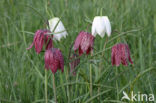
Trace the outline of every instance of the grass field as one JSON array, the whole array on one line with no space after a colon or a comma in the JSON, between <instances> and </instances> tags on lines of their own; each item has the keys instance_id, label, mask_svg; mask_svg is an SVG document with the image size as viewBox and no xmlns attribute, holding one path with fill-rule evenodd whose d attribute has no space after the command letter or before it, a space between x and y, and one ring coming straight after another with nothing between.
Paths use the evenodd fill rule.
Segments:
<instances>
[{"instance_id":1,"label":"grass field","mask_svg":"<svg viewBox=\"0 0 156 103\"><path fill-rule=\"evenodd\" d=\"M33 42L33 33L37 30L46 28L45 24L47 20L55 16L60 17L69 34L66 39L62 39L59 43L58 41L54 42L54 47L60 48L64 56L65 61L64 74L58 71L55 76L57 99L57 103L116 103L129 102L126 100L120 101L123 95L123 91L127 92L129 96L132 91L136 93L151 94L155 94L155 101L150 103L156 103L156 5L156 0L0 0L0 103L45 103L45 90L44 85L45 81L44 62L44 51L38 55L35 51L34 48L29 51L25 49ZM107 15L111 21L112 29L112 34L106 45L106 49L103 49L107 36L103 38L97 36L95 40L93 57L89 56L82 56L80 65L76 69L76 76L73 76L69 73L70 69L68 65L69 60L67 59L71 44L75 39L79 32L83 30L86 31L91 32L91 26L88 26L96 15ZM132 59L135 65L126 66L121 65L117 67L111 65L111 47L115 44L120 42L129 44ZM54 98L53 89L52 73L48 70L48 102L51 103L55 102ZM136 102L136 101L130 103L146 103L146 101Z\"/></svg>"}]
</instances>

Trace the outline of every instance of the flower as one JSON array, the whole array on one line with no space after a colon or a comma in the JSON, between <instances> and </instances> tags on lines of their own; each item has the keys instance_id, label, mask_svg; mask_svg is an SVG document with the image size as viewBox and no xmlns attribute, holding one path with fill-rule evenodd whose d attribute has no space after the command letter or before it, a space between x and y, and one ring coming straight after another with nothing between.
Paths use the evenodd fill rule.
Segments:
<instances>
[{"instance_id":1,"label":"flower","mask_svg":"<svg viewBox=\"0 0 156 103\"><path fill-rule=\"evenodd\" d=\"M55 17L53 18L48 21L49 23L50 31L54 33L54 37L53 35L54 40L59 40L59 42L62 37L66 38L66 37L68 34L63 24L58 17ZM54 29L55 29L55 30L54 31Z\"/></svg>"},{"instance_id":2,"label":"flower","mask_svg":"<svg viewBox=\"0 0 156 103\"><path fill-rule=\"evenodd\" d=\"M76 52L77 49L79 49L79 55L82 55L85 51L87 55L88 54L93 50L94 39L94 36L93 36L90 34L86 32L82 31L81 31L77 37L74 44L74 51Z\"/></svg>"},{"instance_id":3,"label":"flower","mask_svg":"<svg viewBox=\"0 0 156 103\"><path fill-rule=\"evenodd\" d=\"M49 70L50 68L51 70L54 74L55 74L57 70L57 69L61 69L62 73L64 70L64 61L63 56L60 50L56 48L53 48L46 50L45 55L44 59L45 57L45 68Z\"/></svg>"},{"instance_id":4,"label":"flower","mask_svg":"<svg viewBox=\"0 0 156 103\"><path fill-rule=\"evenodd\" d=\"M77 54L73 54L71 58L70 57L71 62L69 63L70 65L70 70L72 74L73 72L73 76L74 75L77 73L73 70L79 65L80 61L80 57L79 59Z\"/></svg>"},{"instance_id":5,"label":"flower","mask_svg":"<svg viewBox=\"0 0 156 103\"><path fill-rule=\"evenodd\" d=\"M107 16L98 16L94 17L94 19L92 25L92 35L95 36L97 35L95 34L98 34L103 38L105 34L105 31L107 33L108 37L111 35L111 25L109 20Z\"/></svg>"},{"instance_id":6,"label":"flower","mask_svg":"<svg viewBox=\"0 0 156 103\"><path fill-rule=\"evenodd\" d=\"M117 44L112 47L111 59L112 65L114 65L119 66L120 64L121 63L126 66L128 66L128 61L132 64L133 64L133 60L132 62L130 55L130 50L127 44L119 43L121 44Z\"/></svg>"},{"instance_id":7,"label":"flower","mask_svg":"<svg viewBox=\"0 0 156 103\"><path fill-rule=\"evenodd\" d=\"M52 46L52 38L51 40L52 36L48 35L48 33L52 33L48 30L37 30L35 33L34 39L32 44L31 44L29 48L26 49L28 50L33 47L34 44L35 48L35 49L38 54L40 53L43 47L43 45L46 45L46 49L52 48L53 44Z\"/></svg>"}]
</instances>

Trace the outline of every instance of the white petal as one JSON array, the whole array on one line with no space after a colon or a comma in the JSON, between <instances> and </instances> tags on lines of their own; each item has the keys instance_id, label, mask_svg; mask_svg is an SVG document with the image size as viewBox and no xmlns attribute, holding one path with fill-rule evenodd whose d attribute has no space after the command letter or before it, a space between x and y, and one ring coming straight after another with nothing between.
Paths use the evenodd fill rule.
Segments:
<instances>
[{"instance_id":1,"label":"white petal","mask_svg":"<svg viewBox=\"0 0 156 103\"><path fill-rule=\"evenodd\" d=\"M54 39L56 39L56 40L60 40L62 37L66 37L66 35L68 35L68 33L66 32L66 30L63 24L61 21L59 21L61 19L57 18L57 17L53 18L49 20L49 27L50 27L50 31L53 32L57 34L54 34ZM55 26L57 25L57 27L55 28ZM54 31L54 28L55 28L55 31ZM59 31L60 33L58 33ZM58 26L57 23L58 23ZM59 22L59 23L58 22Z\"/></svg>"},{"instance_id":2,"label":"white petal","mask_svg":"<svg viewBox=\"0 0 156 103\"><path fill-rule=\"evenodd\" d=\"M105 34L106 30L105 29L105 22L103 16L101 18L100 16L97 22L97 28L96 29L98 34L103 38Z\"/></svg>"},{"instance_id":3,"label":"white petal","mask_svg":"<svg viewBox=\"0 0 156 103\"><path fill-rule=\"evenodd\" d=\"M107 16L104 16L105 27L107 35L110 36L111 34L111 25L109 20Z\"/></svg>"},{"instance_id":4,"label":"white petal","mask_svg":"<svg viewBox=\"0 0 156 103\"><path fill-rule=\"evenodd\" d=\"M92 35L95 37L97 33L96 30L95 25L96 23L94 18L92 25Z\"/></svg>"},{"instance_id":5,"label":"white petal","mask_svg":"<svg viewBox=\"0 0 156 103\"><path fill-rule=\"evenodd\" d=\"M60 41L60 40L62 36L60 35L57 35L53 36L53 39L56 40Z\"/></svg>"},{"instance_id":6,"label":"white petal","mask_svg":"<svg viewBox=\"0 0 156 103\"><path fill-rule=\"evenodd\" d=\"M103 38L105 33L105 22L103 18L104 17L98 16L97 15L94 19L93 24L95 26L92 26L96 29L95 30L97 33L98 34Z\"/></svg>"}]
</instances>

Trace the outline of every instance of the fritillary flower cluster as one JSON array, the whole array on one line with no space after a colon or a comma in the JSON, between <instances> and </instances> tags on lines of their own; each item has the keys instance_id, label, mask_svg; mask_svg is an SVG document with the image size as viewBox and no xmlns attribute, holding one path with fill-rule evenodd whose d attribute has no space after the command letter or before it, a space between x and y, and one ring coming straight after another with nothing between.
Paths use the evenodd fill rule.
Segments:
<instances>
[{"instance_id":1,"label":"fritillary flower cluster","mask_svg":"<svg viewBox=\"0 0 156 103\"><path fill-rule=\"evenodd\" d=\"M45 57L44 55L45 63L45 67L48 71L50 69L54 74L59 70L64 71L64 58L62 53L60 49L58 48L54 48L53 41L53 40L57 41L56 40L60 41L62 37L63 38L67 38L66 37L68 34L61 20L57 17L53 18L48 21L49 25L49 30L45 29L46 30L37 30L35 33L33 42L28 49L32 48L34 45L36 53L38 54L45 49ZM74 70L80 62L80 58L79 57L83 55L89 55L92 51L93 53L94 45L94 41L97 34L101 37L103 38L105 34L106 33L109 38L111 35L111 24L107 16L97 16L93 19L92 28L92 33L81 31L76 38L73 48L74 52L69 59L71 61L69 64L72 73L75 74L75 70ZM130 50L127 44L120 43L118 44L117 44L112 47L111 60L113 66L118 66L122 63L124 66L128 66L128 62L131 62L129 63L133 64L133 62L130 56ZM77 55L77 51L78 53L80 55Z\"/></svg>"},{"instance_id":2,"label":"fritillary flower cluster","mask_svg":"<svg viewBox=\"0 0 156 103\"><path fill-rule=\"evenodd\" d=\"M49 24L50 30L37 30L34 36L34 38L33 42L28 49L33 48L31 47L35 46L36 53L39 54L43 49L44 46L45 48L45 67L48 71L50 69L52 72L53 73L55 74L59 68L63 73L64 69L64 59L62 53L60 49L56 48L53 47L53 40L59 40L63 37L66 37L67 33L65 28L64 27L63 23L58 19L60 18L54 18L50 20L49 19Z\"/></svg>"}]
</instances>

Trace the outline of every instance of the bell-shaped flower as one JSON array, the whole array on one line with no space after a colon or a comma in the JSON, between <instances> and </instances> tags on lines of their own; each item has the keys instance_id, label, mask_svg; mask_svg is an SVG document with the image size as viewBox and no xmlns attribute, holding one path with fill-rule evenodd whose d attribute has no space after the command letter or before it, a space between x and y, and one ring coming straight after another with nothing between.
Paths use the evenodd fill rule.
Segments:
<instances>
[{"instance_id":1,"label":"bell-shaped flower","mask_svg":"<svg viewBox=\"0 0 156 103\"><path fill-rule=\"evenodd\" d=\"M108 36L108 38L111 34L111 25L109 20L107 16L97 16L95 17L94 18L92 25L92 35L95 36L98 34L103 38L105 34L105 31Z\"/></svg>"},{"instance_id":2,"label":"bell-shaped flower","mask_svg":"<svg viewBox=\"0 0 156 103\"><path fill-rule=\"evenodd\" d=\"M130 55L130 50L127 44L119 43L121 44L117 44L112 47L111 59L112 65L114 65L119 66L120 64L121 63L126 66L128 66L128 61L132 64L133 64L133 60L132 62Z\"/></svg>"},{"instance_id":3,"label":"bell-shaped flower","mask_svg":"<svg viewBox=\"0 0 156 103\"><path fill-rule=\"evenodd\" d=\"M31 47L27 48L27 50L33 47L34 45L35 47L35 49L38 54L40 53L43 47L44 44L46 48L47 49L52 48L53 44L52 46L52 36L47 33L52 33L48 30L37 30L35 33L33 43L29 46Z\"/></svg>"},{"instance_id":4,"label":"bell-shaped flower","mask_svg":"<svg viewBox=\"0 0 156 103\"><path fill-rule=\"evenodd\" d=\"M73 54L71 58L70 57L71 62L69 63L70 65L70 70L73 75L76 75L75 68L79 65L80 61L80 57L79 59L77 54Z\"/></svg>"},{"instance_id":5,"label":"bell-shaped flower","mask_svg":"<svg viewBox=\"0 0 156 103\"><path fill-rule=\"evenodd\" d=\"M53 18L48 21L49 23L50 31L55 34L53 36L54 40L59 40L59 42L62 37L66 38L66 37L68 34L63 24L58 17L55 17Z\"/></svg>"},{"instance_id":6,"label":"bell-shaped flower","mask_svg":"<svg viewBox=\"0 0 156 103\"><path fill-rule=\"evenodd\" d=\"M61 69L62 73L64 70L64 59L62 54L60 50L56 48L53 48L46 50L45 55L44 59L45 57L45 68L49 70L50 68L52 72L53 73L55 74L58 69Z\"/></svg>"},{"instance_id":7,"label":"bell-shaped flower","mask_svg":"<svg viewBox=\"0 0 156 103\"><path fill-rule=\"evenodd\" d=\"M90 33L82 31L81 31L77 37L74 44L74 50L76 53L76 50L79 50L79 55L81 55L86 52L86 54L89 54L93 49L94 39L94 35L93 37Z\"/></svg>"}]
</instances>

